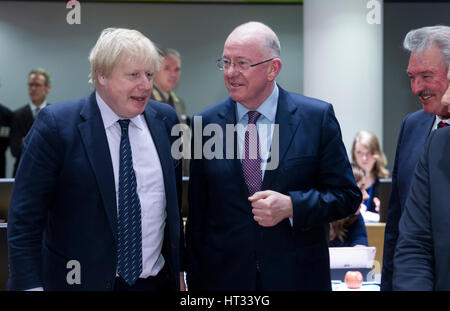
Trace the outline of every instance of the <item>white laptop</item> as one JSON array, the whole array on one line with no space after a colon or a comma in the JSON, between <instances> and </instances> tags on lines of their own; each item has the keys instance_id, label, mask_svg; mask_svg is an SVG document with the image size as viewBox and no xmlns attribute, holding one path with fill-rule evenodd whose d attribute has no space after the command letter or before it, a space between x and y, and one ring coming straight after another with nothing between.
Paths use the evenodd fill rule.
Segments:
<instances>
[{"instance_id":1,"label":"white laptop","mask_svg":"<svg viewBox=\"0 0 450 311\"><path fill-rule=\"evenodd\" d=\"M360 269L364 268L371 269L373 266L374 261L376 252L376 247L329 247L330 263L330 269Z\"/></svg>"}]
</instances>

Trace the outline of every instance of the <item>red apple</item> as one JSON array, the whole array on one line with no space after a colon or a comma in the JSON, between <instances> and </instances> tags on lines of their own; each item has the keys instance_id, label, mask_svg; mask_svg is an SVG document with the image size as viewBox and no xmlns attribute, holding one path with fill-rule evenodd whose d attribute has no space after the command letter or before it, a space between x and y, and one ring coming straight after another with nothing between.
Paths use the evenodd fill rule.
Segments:
<instances>
[{"instance_id":1,"label":"red apple","mask_svg":"<svg viewBox=\"0 0 450 311\"><path fill-rule=\"evenodd\" d=\"M360 271L348 271L345 275L345 282L348 288L352 289L356 289L360 288L363 281L363 277Z\"/></svg>"}]
</instances>

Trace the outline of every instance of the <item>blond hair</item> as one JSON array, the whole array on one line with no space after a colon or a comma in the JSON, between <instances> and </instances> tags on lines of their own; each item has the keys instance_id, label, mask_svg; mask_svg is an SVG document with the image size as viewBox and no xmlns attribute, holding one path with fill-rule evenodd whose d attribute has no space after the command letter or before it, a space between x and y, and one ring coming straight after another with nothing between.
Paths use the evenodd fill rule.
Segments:
<instances>
[{"instance_id":1,"label":"blond hair","mask_svg":"<svg viewBox=\"0 0 450 311\"><path fill-rule=\"evenodd\" d=\"M389 172L386 168L387 164L387 159L380 147L378 139L376 135L368 131L363 130L358 132L353 142L351 153L352 155L352 159L353 163L357 163L355 156L355 146L357 142L366 147L375 159L375 164L373 170L374 175L378 178L389 178Z\"/></svg>"},{"instance_id":2,"label":"blond hair","mask_svg":"<svg viewBox=\"0 0 450 311\"><path fill-rule=\"evenodd\" d=\"M89 75L89 82L96 86L97 80L97 72L108 78L115 66L120 63L134 61L145 64L151 65L154 71L158 71L161 65L162 58L159 54L157 49L151 40L138 31L129 29L119 28L107 28L102 31L95 45L90 52L89 59L91 66L91 71Z\"/></svg>"}]
</instances>

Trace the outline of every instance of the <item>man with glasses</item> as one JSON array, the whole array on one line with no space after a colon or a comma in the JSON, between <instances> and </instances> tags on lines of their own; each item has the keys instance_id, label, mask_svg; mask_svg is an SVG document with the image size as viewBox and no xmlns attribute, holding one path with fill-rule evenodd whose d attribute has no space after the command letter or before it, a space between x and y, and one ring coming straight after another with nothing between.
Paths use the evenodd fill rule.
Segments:
<instances>
[{"instance_id":1,"label":"man with glasses","mask_svg":"<svg viewBox=\"0 0 450 311\"><path fill-rule=\"evenodd\" d=\"M191 159L189 194L189 213L186 231L188 287L193 290L331 290L327 232L329 222L354 214L362 199L360 191L355 183L342 139L340 129L331 105L322 101L285 91L274 81L281 69L280 44L277 35L267 26L258 22L250 22L239 26L226 38L222 58L217 62L224 75L224 81L230 97L203 111L193 118L194 139L196 127L210 128L214 125L219 126L224 134L224 150L214 150L216 157L201 156ZM199 149L199 141L193 139L193 150ZM205 142L211 138L207 136L202 139L201 145L206 147ZM229 124L236 130L229 134ZM275 157L277 165L271 165Z\"/></svg>"},{"instance_id":2,"label":"man with glasses","mask_svg":"<svg viewBox=\"0 0 450 311\"><path fill-rule=\"evenodd\" d=\"M11 127L10 141L12 154L16 159L14 166L13 176L15 176L22 152L23 146L23 141L30 129L37 115L44 107L48 105L46 98L51 89L50 75L43 69L32 69L28 76L28 91L31 102L13 112Z\"/></svg>"}]
</instances>

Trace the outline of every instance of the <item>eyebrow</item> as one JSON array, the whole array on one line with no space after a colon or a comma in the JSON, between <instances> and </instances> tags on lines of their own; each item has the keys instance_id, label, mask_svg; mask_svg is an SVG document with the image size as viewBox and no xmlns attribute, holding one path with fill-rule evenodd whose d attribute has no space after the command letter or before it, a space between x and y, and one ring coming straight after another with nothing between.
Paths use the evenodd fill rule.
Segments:
<instances>
[{"instance_id":1,"label":"eyebrow","mask_svg":"<svg viewBox=\"0 0 450 311\"><path fill-rule=\"evenodd\" d=\"M421 75L426 74L434 74L434 71L430 70L424 70L426 71L421 71L416 74L419 74ZM413 75L411 72L407 71L408 76L409 75Z\"/></svg>"}]
</instances>

